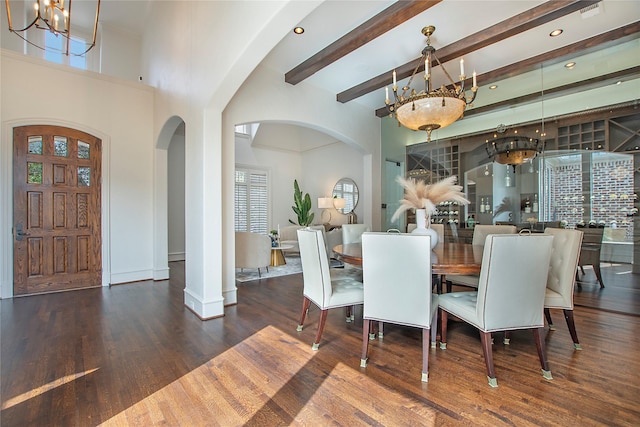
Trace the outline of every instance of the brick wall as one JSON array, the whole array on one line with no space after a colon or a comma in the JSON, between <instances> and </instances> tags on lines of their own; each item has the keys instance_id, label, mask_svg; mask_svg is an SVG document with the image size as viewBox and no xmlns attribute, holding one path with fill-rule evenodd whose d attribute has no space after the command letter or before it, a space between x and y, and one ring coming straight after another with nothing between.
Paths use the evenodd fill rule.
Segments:
<instances>
[{"instance_id":1,"label":"brick wall","mask_svg":"<svg viewBox=\"0 0 640 427\"><path fill-rule=\"evenodd\" d=\"M567 220L569 228L574 228L577 222L583 221L588 224L592 219L597 222L604 221L608 228L614 219L618 228L625 230L625 241L632 241L633 231L633 222L631 217L627 217L627 211L632 209L634 204L633 177L633 159L599 161L594 158L591 175L591 189L582 187L582 163L577 163L558 166L547 165L545 172L545 187L549 189L549 202L542 218L547 221Z\"/></svg>"}]
</instances>

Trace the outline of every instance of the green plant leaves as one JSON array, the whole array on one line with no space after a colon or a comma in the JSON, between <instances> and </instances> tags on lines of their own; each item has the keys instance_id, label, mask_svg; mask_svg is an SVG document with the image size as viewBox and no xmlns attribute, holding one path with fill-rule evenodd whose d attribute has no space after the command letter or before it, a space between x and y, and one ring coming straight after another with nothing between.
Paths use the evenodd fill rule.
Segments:
<instances>
[{"instance_id":1,"label":"green plant leaves","mask_svg":"<svg viewBox=\"0 0 640 427\"><path fill-rule=\"evenodd\" d=\"M312 207L310 195L307 193L303 195L302 191L301 191L297 180L294 180L294 201L295 205L291 207L297 217L298 225L305 226L311 225L313 221L314 213L310 211ZM295 224L295 222L290 219L289 220L290 223Z\"/></svg>"}]
</instances>

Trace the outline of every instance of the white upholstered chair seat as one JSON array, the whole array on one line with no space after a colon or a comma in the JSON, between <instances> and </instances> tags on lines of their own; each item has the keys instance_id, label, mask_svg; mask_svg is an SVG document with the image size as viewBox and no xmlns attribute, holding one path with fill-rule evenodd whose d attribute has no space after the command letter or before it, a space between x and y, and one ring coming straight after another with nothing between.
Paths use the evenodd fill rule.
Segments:
<instances>
[{"instance_id":1,"label":"white upholstered chair seat","mask_svg":"<svg viewBox=\"0 0 640 427\"><path fill-rule=\"evenodd\" d=\"M354 279L342 277L334 278L332 276L331 283L332 292L328 299L324 302L324 306L329 309L332 308L344 307L354 305L354 301L358 301L362 300L363 288L363 283ZM323 301L313 301L316 305L320 305Z\"/></svg>"}]
</instances>

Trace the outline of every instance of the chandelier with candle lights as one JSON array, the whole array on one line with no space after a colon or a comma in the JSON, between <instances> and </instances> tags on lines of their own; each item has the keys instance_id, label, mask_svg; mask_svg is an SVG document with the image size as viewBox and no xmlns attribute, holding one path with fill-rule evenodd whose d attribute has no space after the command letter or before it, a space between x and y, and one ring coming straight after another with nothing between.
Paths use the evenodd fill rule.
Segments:
<instances>
[{"instance_id":1,"label":"chandelier with candle lights","mask_svg":"<svg viewBox=\"0 0 640 427\"><path fill-rule=\"evenodd\" d=\"M393 71L393 91L394 99L393 104L389 98L388 88L385 88L386 96L385 102L390 114L395 116L399 124L413 130L425 130L427 134L427 141L431 141L431 131L446 127L458 120L462 116L467 105L471 104L475 99L478 89L475 71L473 74L471 92L471 97L467 99L465 93L465 81L464 60L460 59L460 69L459 84L455 83L435 54L436 49L430 44L430 37L435 31L435 26L427 26L422 29L422 34L426 36L427 46L423 49L422 54L407 84L399 94L398 89L396 71ZM439 89L432 89L431 70L432 65L439 65L450 82L449 86L442 85ZM419 92L410 88L413 78L424 68L425 89Z\"/></svg>"},{"instance_id":2,"label":"chandelier with candle lights","mask_svg":"<svg viewBox=\"0 0 640 427\"><path fill-rule=\"evenodd\" d=\"M101 0L86 1L80 5L86 9L90 6L92 15L96 17L93 22L93 34L92 39L85 42L71 35L71 10L72 0L27 0L24 4L24 10L18 10L16 15L25 17L25 26L21 29L14 27L12 17L10 1L6 0L7 17L9 30L31 45L43 50L67 55L82 56L95 46L98 26L98 20ZM56 37L63 37L62 47L52 46L46 43L46 37L39 30L44 30L52 34ZM92 14L95 8L95 15Z\"/></svg>"},{"instance_id":3,"label":"chandelier with candle lights","mask_svg":"<svg viewBox=\"0 0 640 427\"><path fill-rule=\"evenodd\" d=\"M489 157L492 161L502 164L508 165L512 165L515 171L515 166L531 161L542 151L543 145L540 140L524 136L515 135L511 136L501 137L486 141L486 150Z\"/></svg>"}]
</instances>

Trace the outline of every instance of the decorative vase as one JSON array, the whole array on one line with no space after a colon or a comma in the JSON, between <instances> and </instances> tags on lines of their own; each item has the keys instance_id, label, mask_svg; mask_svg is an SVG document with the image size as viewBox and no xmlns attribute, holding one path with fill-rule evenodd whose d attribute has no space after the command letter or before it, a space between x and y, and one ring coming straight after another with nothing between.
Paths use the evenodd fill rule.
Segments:
<instances>
[{"instance_id":1,"label":"decorative vase","mask_svg":"<svg viewBox=\"0 0 640 427\"><path fill-rule=\"evenodd\" d=\"M430 222L427 220L426 209L416 209L416 228L410 233L414 234L431 235L431 250L437 245L438 241L438 233L429 226Z\"/></svg>"}]
</instances>

